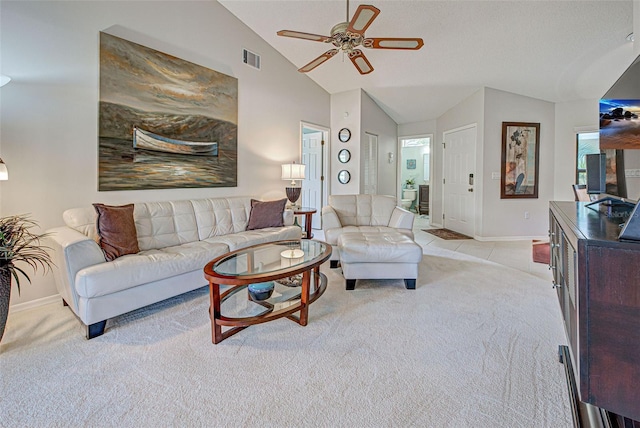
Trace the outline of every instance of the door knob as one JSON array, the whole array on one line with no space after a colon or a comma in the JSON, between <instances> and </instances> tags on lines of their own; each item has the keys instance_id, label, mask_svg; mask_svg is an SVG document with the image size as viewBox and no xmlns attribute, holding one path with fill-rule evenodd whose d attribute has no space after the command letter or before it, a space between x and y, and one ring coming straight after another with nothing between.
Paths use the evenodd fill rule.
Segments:
<instances>
[{"instance_id":1,"label":"door knob","mask_svg":"<svg viewBox=\"0 0 640 428\"><path fill-rule=\"evenodd\" d=\"M473 188L469 188L468 191L469 192L473 192Z\"/></svg>"}]
</instances>

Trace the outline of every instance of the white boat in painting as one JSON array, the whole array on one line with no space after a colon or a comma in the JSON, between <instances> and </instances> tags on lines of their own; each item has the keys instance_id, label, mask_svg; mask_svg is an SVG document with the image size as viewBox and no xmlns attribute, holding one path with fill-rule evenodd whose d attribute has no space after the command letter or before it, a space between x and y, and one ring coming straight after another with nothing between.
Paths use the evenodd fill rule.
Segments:
<instances>
[{"instance_id":1,"label":"white boat in painting","mask_svg":"<svg viewBox=\"0 0 640 428\"><path fill-rule=\"evenodd\" d=\"M201 155L218 156L218 142L197 142L174 139L166 137L135 127L134 126L133 139L133 145L134 149L143 149L168 153L192 155Z\"/></svg>"}]
</instances>

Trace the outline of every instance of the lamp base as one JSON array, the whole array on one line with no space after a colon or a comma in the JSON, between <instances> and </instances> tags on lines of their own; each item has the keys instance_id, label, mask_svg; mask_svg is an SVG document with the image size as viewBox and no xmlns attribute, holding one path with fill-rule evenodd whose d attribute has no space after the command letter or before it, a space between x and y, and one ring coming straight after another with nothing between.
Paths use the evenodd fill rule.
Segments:
<instances>
[{"instance_id":1,"label":"lamp base","mask_svg":"<svg viewBox=\"0 0 640 428\"><path fill-rule=\"evenodd\" d=\"M299 199L301 192L301 187L287 187L285 188L287 197L293 206L295 206L295 202Z\"/></svg>"}]
</instances>

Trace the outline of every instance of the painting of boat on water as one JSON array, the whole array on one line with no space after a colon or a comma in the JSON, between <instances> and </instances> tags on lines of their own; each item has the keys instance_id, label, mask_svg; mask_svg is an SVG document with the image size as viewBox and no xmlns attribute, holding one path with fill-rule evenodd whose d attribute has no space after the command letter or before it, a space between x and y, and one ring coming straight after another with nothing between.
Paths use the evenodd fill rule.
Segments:
<instances>
[{"instance_id":1,"label":"painting of boat on water","mask_svg":"<svg viewBox=\"0 0 640 428\"><path fill-rule=\"evenodd\" d=\"M602 99L600 102L600 149L640 149L640 100L624 99Z\"/></svg>"},{"instance_id":2,"label":"painting of boat on water","mask_svg":"<svg viewBox=\"0 0 640 428\"><path fill-rule=\"evenodd\" d=\"M134 149L142 149L167 153L171 153L191 155L201 155L218 156L218 151L217 142L199 142L178 140L156 134L134 127L133 136L133 145Z\"/></svg>"},{"instance_id":3,"label":"painting of boat on water","mask_svg":"<svg viewBox=\"0 0 640 428\"><path fill-rule=\"evenodd\" d=\"M99 191L209 187L237 187L237 79L204 67L102 32L100 38L99 162Z\"/></svg>"}]
</instances>

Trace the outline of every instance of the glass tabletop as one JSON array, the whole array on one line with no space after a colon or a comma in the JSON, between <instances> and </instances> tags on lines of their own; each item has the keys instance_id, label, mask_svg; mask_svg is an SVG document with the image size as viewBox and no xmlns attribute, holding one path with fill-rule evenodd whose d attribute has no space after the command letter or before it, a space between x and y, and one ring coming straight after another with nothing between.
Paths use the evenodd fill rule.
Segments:
<instances>
[{"instance_id":1,"label":"glass tabletop","mask_svg":"<svg viewBox=\"0 0 640 428\"><path fill-rule=\"evenodd\" d=\"M281 270L303 265L314 261L323 256L328 248L328 244L319 241L307 240L291 240L259 245L236 251L221 259L213 265L213 271L220 275L238 276L275 273Z\"/></svg>"}]
</instances>

